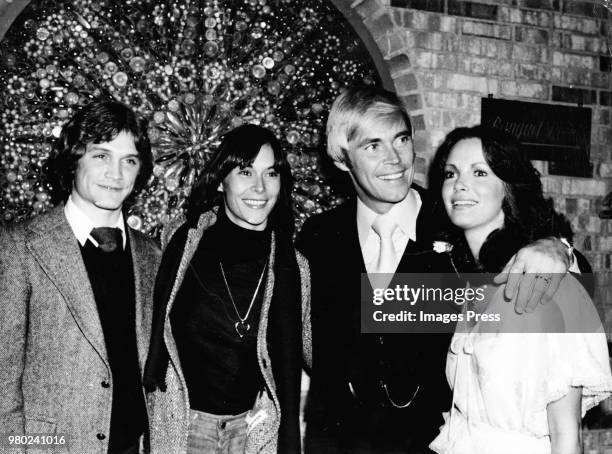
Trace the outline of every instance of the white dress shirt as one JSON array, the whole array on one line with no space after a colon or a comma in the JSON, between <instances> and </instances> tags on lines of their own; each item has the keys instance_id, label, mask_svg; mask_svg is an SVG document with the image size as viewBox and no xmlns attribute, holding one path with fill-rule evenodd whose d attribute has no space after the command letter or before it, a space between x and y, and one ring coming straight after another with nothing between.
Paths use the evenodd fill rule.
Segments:
<instances>
[{"instance_id":1,"label":"white dress shirt","mask_svg":"<svg viewBox=\"0 0 612 454\"><path fill-rule=\"evenodd\" d=\"M401 202L394 204L387 214L392 217L396 222L397 226L392 235L392 239L395 251L396 261L394 268L396 269L400 261L409 240L416 241L416 222L418 214L422 204L420 196L416 190L410 189L408 195ZM358 198L357 203L357 224L359 241L366 269L368 273L374 272L380 252L380 238L377 233L373 230L372 225L378 214L369 208Z\"/></svg>"},{"instance_id":2,"label":"white dress shirt","mask_svg":"<svg viewBox=\"0 0 612 454\"><path fill-rule=\"evenodd\" d=\"M409 240L416 241L416 222L422 203L419 193L415 189L411 189L404 200L396 204L389 210L388 214L394 218L398 226L395 230L392 236L396 257L395 270L399 263ZM359 241L367 273L373 273L375 270L380 251L380 239L377 233L372 229L372 224L379 214L368 208L358 197L357 202L357 224ZM577 264L576 256L574 255L571 265L568 271L579 275L581 272Z\"/></svg>"},{"instance_id":3,"label":"white dress shirt","mask_svg":"<svg viewBox=\"0 0 612 454\"><path fill-rule=\"evenodd\" d=\"M75 204L70 195L64 207L64 211L67 221L71 228L80 245L84 246L88 239L97 247L99 246L98 242L90 235L93 228L100 227L111 227L118 228L121 230L123 242L123 248L125 248L126 242L126 237L123 214L121 212L116 224L109 226L96 226L80 208Z\"/></svg>"}]
</instances>

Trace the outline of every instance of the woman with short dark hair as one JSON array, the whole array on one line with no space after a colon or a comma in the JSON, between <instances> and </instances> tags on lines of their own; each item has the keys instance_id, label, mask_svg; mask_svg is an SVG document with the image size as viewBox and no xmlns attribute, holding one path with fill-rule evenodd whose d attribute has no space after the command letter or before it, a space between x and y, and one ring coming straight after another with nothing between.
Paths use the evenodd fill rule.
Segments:
<instances>
[{"instance_id":1,"label":"woman with short dark hair","mask_svg":"<svg viewBox=\"0 0 612 454\"><path fill-rule=\"evenodd\" d=\"M612 381L606 339L596 310L587 292L570 273L559 277L561 283L553 301L529 314L517 315L503 296L504 286L497 286L486 275L468 276L469 285L486 296L466 304L463 321L458 324L447 357L447 376L454 393L452 406L439 435L430 446L435 452L459 454L549 454L581 452L580 420L584 413L612 393ZM520 248L533 241L550 236L571 237L572 232L568 222L543 195L539 174L522 152L516 140L504 132L484 126L452 130L441 146L432 164L430 186L447 221L442 230L443 239L452 245L451 256L458 273L497 273ZM481 315L480 321L468 321L468 312ZM549 284L544 277L535 275L536 285Z\"/></svg>"},{"instance_id":2,"label":"woman with short dark hair","mask_svg":"<svg viewBox=\"0 0 612 454\"><path fill-rule=\"evenodd\" d=\"M243 125L225 134L218 151L208 164L192 192L185 222L173 233L165 250L155 289L155 309L151 347L145 374L145 387L154 391L153 425L156 405L179 407L177 438L173 451L238 453L249 452L300 452L299 419L300 382L303 351L307 362L310 349L309 278L307 261L292 248L293 220L291 202L291 175L285 153L271 131L257 125Z\"/></svg>"}]
</instances>

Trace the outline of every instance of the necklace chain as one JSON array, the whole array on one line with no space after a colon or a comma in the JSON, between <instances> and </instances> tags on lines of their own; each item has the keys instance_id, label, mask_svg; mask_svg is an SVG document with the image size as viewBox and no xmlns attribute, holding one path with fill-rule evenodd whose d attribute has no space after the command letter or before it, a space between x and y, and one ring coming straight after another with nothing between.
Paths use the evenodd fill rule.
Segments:
<instances>
[{"instance_id":1,"label":"necklace chain","mask_svg":"<svg viewBox=\"0 0 612 454\"><path fill-rule=\"evenodd\" d=\"M241 338L251 329L250 324L246 322L249 316L254 304L257 295L263 279L267 265L267 261L265 263L256 288L254 292L249 305L246 313L244 317L241 317L233 297L229 286L226 277L221 260L219 263L223 279L231 302L237 317L240 320L236 322L234 326L236 331Z\"/></svg>"}]
</instances>

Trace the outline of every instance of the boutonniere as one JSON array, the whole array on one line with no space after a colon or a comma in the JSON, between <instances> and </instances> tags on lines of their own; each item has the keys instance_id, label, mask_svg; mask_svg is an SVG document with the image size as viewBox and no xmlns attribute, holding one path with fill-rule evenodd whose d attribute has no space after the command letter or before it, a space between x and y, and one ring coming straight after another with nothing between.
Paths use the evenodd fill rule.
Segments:
<instances>
[{"instance_id":1,"label":"boutonniere","mask_svg":"<svg viewBox=\"0 0 612 454\"><path fill-rule=\"evenodd\" d=\"M453 245L447 242L443 241L434 241L433 244L433 250L438 253L447 253L453 250Z\"/></svg>"}]
</instances>

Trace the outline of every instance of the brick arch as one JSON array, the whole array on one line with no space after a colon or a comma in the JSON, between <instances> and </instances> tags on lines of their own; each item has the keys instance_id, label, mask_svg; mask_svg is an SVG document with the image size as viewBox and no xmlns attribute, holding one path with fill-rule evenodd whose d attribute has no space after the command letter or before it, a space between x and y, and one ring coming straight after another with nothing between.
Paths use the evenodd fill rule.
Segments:
<instances>
[{"instance_id":1,"label":"brick arch","mask_svg":"<svg viewBox=\"0 0 612 454\"><path fill-rule=\"evenodd\" d=\"M21 12L32 0L12 0L10 3L6 1L0 2L0 40L2 40L7 30L9 29L13 22Z\"/></svg>"},{"instance_id":2,"label":"brick arch","mask_svg":"<svg viewBox=\"0 0 612 454\"><path fill-rule=\"evenodd\" d=\"M385 88L397 93L410 113L415 131L415 149L420 150L426 150L430 148L430 135L426 129L422 91L413 67L407 54L408 46L406 42L403 24L398 24L387 6L380 0L357 0L351 4L345 0L330 0L347 19L363 42L371 55ZM415 180L422 184L426 184L426 174L427 160L422 156L417 158Z\"/></svg>"},{"instance_id":3,"label":"brick arch","mask_svg":"<svg viewBox=\"0 0 612 454\"><path fill-rule=\"evenodd\" d=\"M378 0L355 1L351 6L346 0L331 0L332 4L344 15L366 47L373 61L385 88L397 92L401 95L403 90L410 88L415 81L414 76L403 74L394 74L394 70L405 68L408 57L404 54L394 55L391 41L397 39L391 36L388 40L377 35L377 31L385 26L386 31L393 23L388 13L384 12L384 5ZM9 2L0 2L0 41L14 21L24 8L29 4L32 0L13 0ZM411 111L415 100L406 100L408 106Z\"/></svg>"},{"instance_id":4,"label":"brick arch","mask_svg":"<svg viewBox=\"0 0 612 454\"><path fill-rule=\"evenodd\" d=\"M404 101L409 111L421 110L423 105L416 77L412 70L409 57L406 53L406 45L403 32L403 26L397 24L389 12L389 8L379 0L357 0L350 5L346 0L330 0L347 19L365 45L371 56L380 75L385 88L396 92ZM417 129L424 129L424 124L419 124ZM423 123L417 117L417 123Z\"/></svg>"},{"instance_id":5,"label":"brick arch","mask_svg":"<svg viewBox=\"0 0 612 454\"><path fill-rule=\"evenodd\" d=\"M345 17L365 46L370 55L383 84L384 88L394 91L394 87L393 80L389 71L389 67L385 59L381 49L370 30L362 18L371 16L374 12L382 9L383 7L379 0L367 0L359 3L355 2L351 3L345 0L331 0L331 2L342 14Z\"/></svg>"},{"instance_id":6,"label":"brick arch","mask_svg":"<svg viewBox=\"0 0 612 454\"><path fill-rule=\"evenodd\" d=\"M385 88L395 92L401 97L412 117L416 131L425 130L423 115L418 113L423 104L416 77L411 68L409 58L405 52L405 44L401 31L401 27L396 24L393 17L389 14L388 9L380 0L356 0L351 3L346 0L331 0L332 4L342 13L364 44L370 55ZM0 41L16 18L32 0L14 0L10 2L0 1Z\"/></svg>"}]
</instances>

